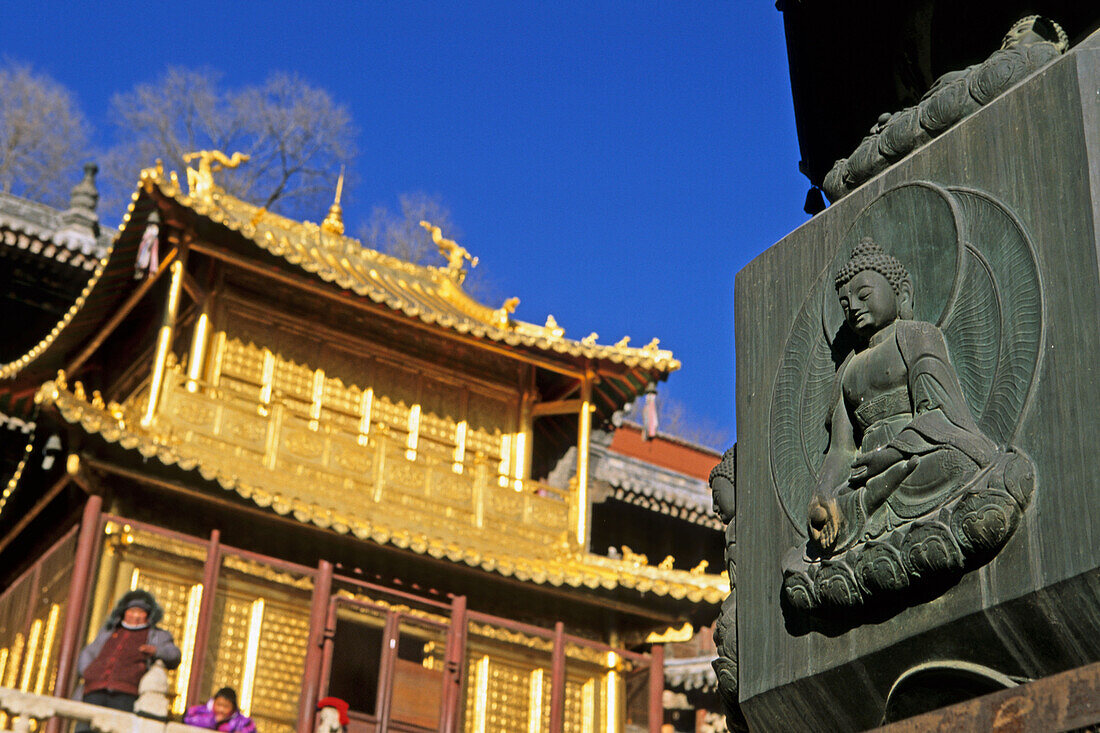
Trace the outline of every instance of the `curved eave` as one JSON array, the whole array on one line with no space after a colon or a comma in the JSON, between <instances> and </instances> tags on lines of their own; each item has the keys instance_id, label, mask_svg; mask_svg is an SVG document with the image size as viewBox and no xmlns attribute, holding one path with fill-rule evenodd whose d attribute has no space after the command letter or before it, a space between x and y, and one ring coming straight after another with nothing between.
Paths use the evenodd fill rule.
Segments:
<instances>
[{"instance_id":1,"label":"curved eave","mask_svg":"<svg viewBox=\"0 0 1100 733\"><path fill-rule=\"evenodd\" d=\"M724 576L663 569L564 549L550 558L529 558L510 555L498 542L486 542L484 547L462 547L449 538L433 536L430 531L412 532L387 526L384 521L350 515L337 509L299 500L286 487L262 486L247 483L234 474L230 466L221 466L207 460L190 446L174 444L141 431L132 429L103 408L79 399L51 380L42 385L36 396L36 402L54 407L62 419L89 434L163 464L198 473L205 481L213 482L260 507L301 522L382 545L388 544L420 554L447 560L519 580L542 585L611 590L621 588L699 603L719 604L728 592L728 582Z\"/></svg>"},{"instance_id":2,"label":"curved eave","mask_svg":"<svg viewBox=\"0 0 1100 733\"><path fill-rule=\"evenodd\" d=\"M324 282L422 322L479 339L486 339L513 347L575 359L587 359L646 372L656 381L682 366L669 351L652 347L638 348L587 343L566 338L543 326L508 319L506 327L498 326L499 312L474 300L438 268L416 265L366 248L356 239L321 232L315 224L294 222L219 192L216 197L217 204L183 194L177 184L159 177L152 169L142 172L142 184L149 192L156 191L165 201L240 236L266 252Z\"/></svg>"},{"instance_id":3,"label":"curved eave","mask_svg":"<svg viewBox=\"0 0 1100 733\"><path fill-rule=\"evenodd\" d=\"M100 325L119 305L138 283L134 276L140 233L136 236L127 236L124 232L112 242L105 254L97 263L93 272L79 295L63 316L41 340L20 357L0 366L0 381L16 380L21 384L38 384L64 367L67 359ZM139 199L136 193L127 216L134 214ZM142 208L148 208L148 200L142 200Z\"/></svg>"}]
</instances>

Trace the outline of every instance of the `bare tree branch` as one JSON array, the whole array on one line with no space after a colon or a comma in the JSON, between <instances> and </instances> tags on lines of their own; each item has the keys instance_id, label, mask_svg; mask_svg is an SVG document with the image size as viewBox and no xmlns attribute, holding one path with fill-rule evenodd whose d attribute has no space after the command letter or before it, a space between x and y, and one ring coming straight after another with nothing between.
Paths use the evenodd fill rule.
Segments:
<instances>
[{"instance_id":1,"label":"bare tree branch","mask_svg":"<svg viewBox=\"0 0 1100 733\"><path fill-rule=\"evenodd\" d=\"M207 69L196 70L172 67L153 83L140 85L112 99L112 118L121 143L109 155L109 177L132 186L139 170L161 157L167 167L182 172L185 166L181 156L190 151L215 148L228 152L241 151L251 154L251 160L242 167L220 173L219 182L229 193L292 217L319 220L327 212L339 167L355 157L355 132L348 109L334 101L327 91L313 86L295 74L274 73L261 85L234 90L222 88L220 73Z\"/></svg>"},{"instance_id":2,"label":"bare tree branch","mask_svg":"<svg viewBox=\"0 0 1100 733\"><path fill-rule=\"evenodd\" d=\"M68 195L81 161L88 156L88 125L70 92L50 77L34 72L29 66L7 61L0 68L0 153L0 191L62 207L68 203Z\"/></svg>"}]
</instances>

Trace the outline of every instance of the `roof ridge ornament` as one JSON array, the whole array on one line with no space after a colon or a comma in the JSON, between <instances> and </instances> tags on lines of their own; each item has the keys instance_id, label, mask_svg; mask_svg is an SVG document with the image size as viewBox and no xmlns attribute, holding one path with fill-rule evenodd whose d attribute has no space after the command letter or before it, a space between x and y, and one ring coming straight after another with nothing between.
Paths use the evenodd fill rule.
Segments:
<instances>
[{"instance_id":1,"label":"roof ridge ornament","mask_svg":"<svg viewBox=\"0 0 1100 733\"><path fill-rule=\"evenodd\" d=\"M478 258L470 255L469 251L452 240L444 238L440 227L436 226L422 219L419 224L429 232L433 241L438 247L441 254L447 259L448 264L442 271L453 281L460 284L465 280L466 274L464 262L469 260L471 269L478 265Z\"/></svg>"},{"instance_id":2,"label":"roof ridge ornament","mask_svg":"<svg viewBox=\"0 0 1100 733\"><path fill-rule=\"evenodd\" d=\"M565 331L557 322L555 318L552 314L548 314L544 328L549 334L550 337L557 339L564 337Z\"/></svg>"},{"instance_id":3,"label":"roof ridge ornament","mask_svg":"<svg viewBox=\"0 0 1100 733\"><path fill-rule=\"evenodd\" d=\"M83 179L72 188L69 207L62 215L63 226L56 232L54 239L57 243L89 255L95 250L96 240L99 234L99 223L96 211L99 195L95 180L99 165L89 162L83 166Z\"/></svg>"},{"instance_id":4,"label":"roof ridge ornament","mask_svg":"<svg viewBox=\"0 0 1100 733\"><path fill-rule=\"evenodd\" d=\"M514 313L520 302L519 298L514 296L504 301L501 307L493 311L492 317L493 325L499 328L508 328L510 320L509 315Z\"/></svg>"},{"instance_id":5,"label":"roof ridge ornament","mask_svg":"<svg viewBox=\"0 0 1100 733\"><path fill-rule=\"evenodd\" d=\"M321 230L330 234L343 235L345 230L342 218L342 210L340 203L345 174L345 169L342 164L337 184L334 201L330 207L327 215L321 225Z\"/></svg>"},{"instance_id":6,"label":"roof ridge ornament","mask_svg":"<svg viewBox=\"0 0 1100 733\"><path fill-rule=\"evenodd\" d=\"M188 167L187 174L190 196L209 203L213 202L214 193L222 189L214 183L213 172L227 168L237 168L241 163L250 160L250 155L235 151L230 157L220 150L201 150L188 153L183 155L183 162L189 162L195 159L199 161L198 170Z\"/></svg>"}]
</instances>

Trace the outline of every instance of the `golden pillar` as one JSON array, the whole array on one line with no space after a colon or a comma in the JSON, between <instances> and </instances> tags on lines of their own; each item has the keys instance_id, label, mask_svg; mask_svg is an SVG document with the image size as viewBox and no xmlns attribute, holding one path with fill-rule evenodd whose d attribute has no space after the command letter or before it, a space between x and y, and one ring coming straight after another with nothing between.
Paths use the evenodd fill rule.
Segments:
<instances>
[{"instance_id":1,"label":"golden pillar","mask_svg":"<svg viewBox=\"0 0 1100 733\"><path fill-rule=\"evenodd\" d=\"M165 311L157 340L147 408L141 422L142 427L149 427L155 418L164 382L168 354L172 343L175 323L178 310L186 260L186 249L181 247L181 255L170 266L171 278Z\"/></svg>"},{"instance_id":2,"label":"golden pillar","mask_svg":"<svg viewBox=\"0 0 1100 733\"><path fill-rule=\"evenodd\" d=\"M198 388L198 382L205 379L205 365L210 326L210 319L204 308L197 321L193 333L188 365L186 389L190 392L195 392Z\"/></svg>"},{"instance_id":3,"label":"golden pillar","mask_svg":"<svg viewBox=\"0 0 1100 733\"><path fill-rule=\"evenodd\" d=\"M582 549L587 547L590 519L589 515L588 494L589 447L590 442L592 403L592 384L595 376L587 369L581 385L581 405L578 421L578 433L576 487L576 525L575 540Z\"/></svg>"}]
</instances>

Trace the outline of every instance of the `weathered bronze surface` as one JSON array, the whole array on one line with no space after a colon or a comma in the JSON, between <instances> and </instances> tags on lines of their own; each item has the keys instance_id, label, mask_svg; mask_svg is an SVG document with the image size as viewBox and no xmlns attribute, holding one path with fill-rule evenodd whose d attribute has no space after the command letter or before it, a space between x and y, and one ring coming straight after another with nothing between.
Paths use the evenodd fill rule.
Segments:
<instances>
[{"instance_id":1,"label":"weathered bronze surface","mask_svg":"<svg viewBox=\"0 0 1100 733\"><path fill-rule=\"evenodd\" d=\"M731 591L722 604L720 614L714 629L714 640L718 656L712 663L718 681L719 693L725 704L728 722L731 728L741 717L737 702L738 684L737 680L736 577L735 551L736 545L736 497L735 493L736 445L727 450L719 464L714 467L709 478L715 512L726 526L725 535L725 558Z\"/></svg>"},{"instance_id":2,"label":"weathered bronze surface","mask_svg":"<svg viewBox=\"0 0 1100 733\"><path fill-rule=\"evenodd\" d=\"M836 162L824 180L822 189L831 201L836 201L911 152L957 123L1066 51L1069 41L1061 27L1050 19L1032 15L1021 19L1008 31L999 50L995 51L982 63L941 75L916 105L894 113L884 113L852 154Z\"/></svg>"},{"instance_id":3,"label":"weathered bronze surface","mask_svg":"<svg viewBox=\"0 0 1100 733\"><path fill-rule=\"evenodd\" d=\"M943 306L932 303L947 331L925 320L914 320L915 283L904 265L869 237L863 238L836 272L833 284L844 319L838 329L831 332L831 315L819 318L820 298L812 297L795 322L773 400L772 459L776 476L799 482L780 491L802 493L805 467L791 449L799 449L815 470L806 522L809 541L791 552L784 566L784 599L795 612L846 609L902 595L941 582L992 558L1010 538L1030 500L1035 476L1029 459L1008 446L1020 423L1022 409L1036 377L1042 328L1041 293L1033 253L1024 232L993 216L988 219L995 226L966 239L987 243L996 237L998 248L973 244L959 248L958 237L919 241L919 247L934 250L938 244L960 272ZM956 219L957 229L968 228L967 215L976 210L989 215L998 210L990 199L963 190L954 195L930 184L914 184L887 192L858 217L852 229L892 226L890 210L898 201L936 212L932 202L948 202L942 214ZM809 452L823 441L807 432L822 414L821 429L828 431L825 453ZM834 377L828 380L828 363L839 361Z\"/></svg>"},{"instance_id":4,"label":"weathered bronze surface","mask_svg":"<svg viewBox=\"0 0 1100 733\"><path fill-rule=\"evenodd\" d=\"M1094 365L1100 362L1098 232L1100 219L1100 37L1094 35L851 193L768 250L737 274L736 317L738 459L736 467L737 701L752 727L767 730L858 730L881 724L892 688L920 675L945 689L952 678L947 671L926 677L929 663L941 670L980 669L987 685L1034 680L1100 660L1100 560L1095 551L1100 529L1094 440L1100 429ZM844 319L833 278L863 237L872 237L911 274L913 321L922 353L943 364L941 384L956 381L971 420L957 413L947 421L962 428L967 440L994 446L952 481L932 481L933 502L910 513L890 485L864 518L846 514L836 488L850 487L850 468L876 420L869 417L834 480L821 481L831 436L825 424L845 358L860 342L842 335ZM801 611L784 599L783 570L793 546L800 560L843 577L823 595L812 572L814 604ZM808 509L817 486L838 499L834 541L811 542ZM917 391L895 361L869 373L892 373L885 385L904 388L907 403ZM1012 481L996 485L974 480L1000 461ZM850 563L852 550L879 553L863 560L863 573ZM918 514L893 527L882 511ZM944 405L959 403L952 383L939 398ZM1032 466L1035 491L1026 499L1027 464ZM930 444L957 443L921 433ZM865 386L851 394L877 395Z\"/></svg>"}]
</instances>

